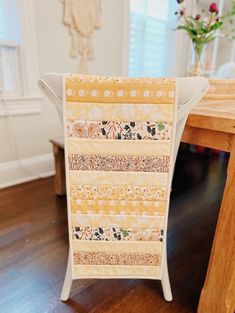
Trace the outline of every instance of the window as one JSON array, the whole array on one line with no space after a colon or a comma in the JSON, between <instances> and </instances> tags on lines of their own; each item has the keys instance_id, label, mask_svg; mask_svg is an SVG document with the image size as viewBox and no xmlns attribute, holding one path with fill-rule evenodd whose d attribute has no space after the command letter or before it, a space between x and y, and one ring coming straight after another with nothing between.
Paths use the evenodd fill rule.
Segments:
<instances>
[{"instance_id":1,"label":"window","mask_svg":"<svg viewBox=\"0 0 235 313\"><path fill-rule=\"evenodd\" d=\"M20 63L19 50L20 44L19 23L19 19L17 9L17 0L0 0L0 91L8 95L19 95L21 91L20 81Z\"/></svg>"},{"instance_id":2,"label":"window","mask_svg":"<svg viewBox=\"0 0 235 313\"><path fill-rule=\"evenodd\" d=\"M41 98L37 84L38 76L38 61L36 41L34 10L34 1L30 0L0 0L0 117L11 115L37 114L41 112Z\"/></svg>"},{"instance_id":3,"label":"window","mask_svg":"<svg viewBox=\"0 0 235 313\"><path fill-rule=\"evenodd\" d=\"M128 70L129 76L163 76L168 73L170 44L171 40L171 35L173 27L171 24L174 20L174 8L171 0L130 0L130 17L129 28L130 26L129 43Z\"/></svg>"}]
</instances>

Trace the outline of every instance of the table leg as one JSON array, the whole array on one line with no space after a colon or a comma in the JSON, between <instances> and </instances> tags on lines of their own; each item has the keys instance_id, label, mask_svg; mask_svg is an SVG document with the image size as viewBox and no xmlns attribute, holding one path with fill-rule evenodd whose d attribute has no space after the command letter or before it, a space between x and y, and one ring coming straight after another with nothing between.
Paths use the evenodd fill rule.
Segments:
<instances>
[{"instance_id":1,"label":"table leg","mask_svg":"<svg viewBox=\"0 0 235 313\"><path fill-rule=\"evenodd\" d=\"M63 195L66 193L65 178L65 164L64 153L64 149L61 148L55 145L53 145L53 149L55 162L55 193L58 195Z\"/></svg>"},{"instance_id":2,"label":"table leg","mask_svg":"<svg viewBox=\"0 0 235 313\"><path fill-rule=\"evenodd\" d=\"M201 293L198 310L198 313L235 313L235 136L233 136L231 153L227 170L227 179L221 206L218 220L211 254L206 278L204 286Z\"/></svg>"}]
</instances>

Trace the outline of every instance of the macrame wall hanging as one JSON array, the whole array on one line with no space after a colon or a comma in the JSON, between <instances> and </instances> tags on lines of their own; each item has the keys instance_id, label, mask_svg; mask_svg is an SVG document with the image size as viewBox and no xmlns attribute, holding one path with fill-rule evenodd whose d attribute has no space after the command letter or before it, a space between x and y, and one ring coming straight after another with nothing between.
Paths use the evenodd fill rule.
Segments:
<instances>
[{"instance_id":1,"label":"macrame wall hanging","mask_svg":"<svg viewBox=\"0 0 235 313\"><path fill-rule=\"evenodd\" d=\"M100 27L101 23L101 0L61 0L64 5L64 17L63 21L65 25L69 27L69 31L71 35L71 41L70 56L78 58L80 55L79 73L87 74L88 70L87 61L94 59L94 50L92 40L93 35L94 31Z\"/></svg>"}]
</instances>

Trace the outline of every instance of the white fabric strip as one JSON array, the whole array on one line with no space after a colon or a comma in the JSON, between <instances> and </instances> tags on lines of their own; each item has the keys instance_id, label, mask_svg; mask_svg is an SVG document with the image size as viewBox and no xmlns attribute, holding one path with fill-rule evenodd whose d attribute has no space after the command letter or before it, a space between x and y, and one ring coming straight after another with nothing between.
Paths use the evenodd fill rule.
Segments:
<instances>
[{"instance_id":1,"label":"white fabric strip","mask_svg":"<svg viewBox=\"0 0 235 313\"><path fill-rule=\"evenodd\" d=\"M116 227L129 228L127 227L134 228L159 228L164 229L164 217L160 216L146 216L138 215L140 216L132 215L117 215L111 216L113 215L90 214L77 214L71 213L72 223L73 226L80 226L84 227L88 226L93 227Z\"/></svg>"},{"instance_id":2,"label":"white fabric strip","mask_svg":"<svg viewBox=\"0 0 235 313\"><path fill-rule=\"evenodd\" d=\"M109 140L86 139L70 138L68 140L69 153L79 154L86 155L119 155L150 156L170 156L170 141L168 140L164 141L160 140L145 140L141 141Z\"/></svg>"},{"instance_id":3,"label":"white fabric strip","mask_svg":"<svg viewBox=\"0 0 235 313\"><path fill-rule=\"evenodd\" d=\"M70 184L81 185L79 184L88 185L95 185L122 186L120 185L126 186L130 185L137 186L161 186L163 187L167 185L167 181L168 173L142 172L116 172L94 171L70 171L69 175L70 179Z\"/></svg>"},{"instance_id":4,"label":"white fabric strip","mask_svg":"<svg viewBox=\"0 0 235 313\"><path fill-rule=\"evenodd\" d=\"M161 279L160 274L160 266L133 266L123 265L125 266L119 265L114 266L102 265L74 265L73 268L74 275L73 279L80 278L100 278L105 279L105 278L109 279L114 278L112 279L119 278L133 278L154 279Z\"/></svg>"},{"instance_id":5,"label":"white fabric strip","mask_svg":"<svg viewBox=\"0 0 235 313\"><path fill-rule=\"evenodd\" d=\"M112 252L116 253L123 252L136 252L147 253L160 254L162 250L162 244L161 242L153 241L95 241L79 240L73 239L73 244L74 252L79 251L94 252Z\"/></svg>"}]
</instances>

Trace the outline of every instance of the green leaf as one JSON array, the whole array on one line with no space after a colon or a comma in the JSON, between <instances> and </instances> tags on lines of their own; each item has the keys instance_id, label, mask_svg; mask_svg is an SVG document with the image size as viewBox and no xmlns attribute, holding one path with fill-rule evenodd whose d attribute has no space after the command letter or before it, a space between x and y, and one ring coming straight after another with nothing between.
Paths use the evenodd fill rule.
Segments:
<instances>
[{"instance_id":1,"label":"green leaf","mask_svg":"<svg viewBox=\"0 0 235 313\"><path fill-rule=\"evenodd\" d=\"M216 22L215 24L211 25L210 30L211 31L216 30L222 26L223 22Z\"/></svg>"},{"instance_id":2,"label":"green leaf","mask_svg":"<svg viewBox=\"0 0 235 313\"><path fill-rule=\"evenodd\" d=\"M186 30L187 29L186 26L180 25L179 26L178 25L176 29L179 30Z\"/></svg>"},{"instance_id":3,"label":"green leaf","mask_svg":"<svg viewBox=\"0 0 235 313\"><path fill-rule=\"evenodd\" d=\"M159 131L161 131L165 129L165 126L162 122L158 122L157 125Z\"/></svg>"},{"instance_id":4,"label":"green leaf","mask_svg":"<svg viewBox=\"0 0 235 313\"><path fill-rule=\"evenodd\" d=\"M207 34L209 31L210 30L206 27L203 26L201 27L202 33Z\"/></svg>"},{"instance_id":5,"label":"green leaf","mask_svg":"<svg viewBox=\"0 0 235 313\"><path fill-rule=\"evenodd\" d=\"M210 36L206 38L205 43L209 43L209 42L214 40L215 39L215 35L211 34L213 35L210 35Z\"/></svg>"},{"instance_id":6,"label":"green leaf","mask_svg":"<svg viewBox=\"0 0 235 313\"><path fill-rule=\"evenodd\" d=\"M120 231L123 235L125 237L129 236L129 234L128 229L120 228Z\"/></svg>"}]
</instances>

